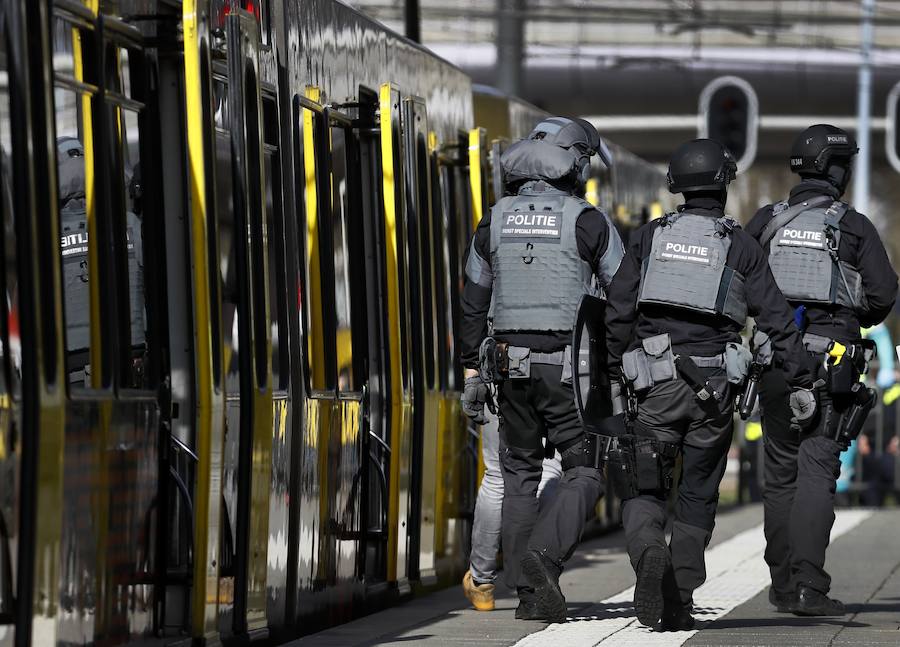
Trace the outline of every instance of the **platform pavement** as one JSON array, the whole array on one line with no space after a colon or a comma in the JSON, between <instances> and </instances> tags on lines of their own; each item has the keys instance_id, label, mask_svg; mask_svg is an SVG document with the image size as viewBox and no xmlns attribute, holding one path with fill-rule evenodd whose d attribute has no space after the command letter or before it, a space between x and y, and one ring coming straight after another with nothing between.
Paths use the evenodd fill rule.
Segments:
<instances>
[{"instance_id":1,"label":"platform pavement","mask_svg":"<svg viewBox=\"0 0 900 647\"><path fill-rule=\"evenodd\" d=\"M384 611L289 643L292 647L336 647L391 646L513 645L521 641L521 647L595 645L642 645L708 647L731 645L742 647L873 646L900 645L900 510L840 512L835 532L842 532L829 549L828 565L834 579L834 595L847 602L850 613L842 619L810 619L775 613L766 600L766 570L762 558L761 507L750 506L721 514L710 547L710 578L703 592L705 603L697 632L654 633L634 623L629 590L635 582L625 551L622 531L586 542L570 563L560 582L568 602L570 623L547 627L544 623L516 621L513 614L517 602L510 592L498 598L495 612L480 613L469 608L458 587L435 593Z\"/></svg>"}]
</instances>

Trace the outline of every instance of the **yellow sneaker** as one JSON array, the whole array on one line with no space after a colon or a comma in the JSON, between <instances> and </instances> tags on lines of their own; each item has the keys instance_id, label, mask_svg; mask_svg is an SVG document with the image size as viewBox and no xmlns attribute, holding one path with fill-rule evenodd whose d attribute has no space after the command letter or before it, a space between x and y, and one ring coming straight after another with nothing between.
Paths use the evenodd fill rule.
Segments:
<instances>
[{"instance_id":1,"label":"yellow sneaker","mask_svg":"<svg viewBox=\"0 0 900 647\"><path fill-rule=\"evenodd\" d=\"M495 585L491 584L484 584L476 585L472 578L471 572L467 571L463 579L463 587L466 598L472 603L476 610L483 611L491 611L495 609L494 594Z\"/></svg>"}]
</instances>

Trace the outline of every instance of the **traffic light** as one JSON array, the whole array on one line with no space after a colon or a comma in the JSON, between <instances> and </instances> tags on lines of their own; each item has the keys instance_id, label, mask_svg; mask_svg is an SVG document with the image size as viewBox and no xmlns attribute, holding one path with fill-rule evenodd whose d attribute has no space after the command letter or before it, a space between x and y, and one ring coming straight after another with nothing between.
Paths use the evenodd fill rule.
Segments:
<instances>
[{"instance_id":1,"label":"traffic light","mask_svg":"<svg viewBox=\"0 0 900 647\"><path fill-rule=\"evenodd\" d=\"M736 159L740 170L744 170L751 165L756 153L758 118L758 104L755 92L747 82L737 77L720 77L708 84L701 93L699 109L699 136L716 140L725 146Z\"/></svg>"},{"instance_id":2,"label":"traffic light","mask_svg":"<svg viewBox=\"0 0 900 647\"><path fill-rule=\"evenodd\" d=\"M886 126L885 130L886 136L886 155L891 165L895 171L900 172L900 83L897 83L888 94L886 112Z\"/></svg>"}]
</instances>

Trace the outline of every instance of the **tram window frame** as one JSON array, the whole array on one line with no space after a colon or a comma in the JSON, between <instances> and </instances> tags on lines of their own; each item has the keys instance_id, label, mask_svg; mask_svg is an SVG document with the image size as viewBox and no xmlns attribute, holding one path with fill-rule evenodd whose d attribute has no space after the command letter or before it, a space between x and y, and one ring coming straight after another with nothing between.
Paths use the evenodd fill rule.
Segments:
<instances>
[{"instance_id":1,"label":"tram window frame","mask_svg":"<svg viewBox=\"0 0 900 647\"><path fill-rule=\"evenodd\" d=\"M330 206L329 165L328 122L324 107L298 93L294 98L293 120L295 157L303 171L295 173L296 195L303 206L297 213L302 222L298 228L298 248L302 250L301 277L301 312L304 379L309 393L333 392L336 388L336 347L333 336L329 340L329 331L333 329L328 320L327 294L330 276L322 271L328 267L323 263L322 249L330 249L330 237L323 241L323 224L327 213L323 201L327 199ZM312 180L316 193L315 211L316 219L316 241L319 252L318 259L320 302L317 312L313 312L310 290L312 283L310 272L312 265L309 246L308 213L306 190L308 180L306 176L306 117L308 113L314 131L312 135L314 176ZM314 316L319 317L322 339L314 340L322 345L323 368L320 377L315 374L312 358L312 332Z\"/></svg>"},{"instance_id":2,"label":"tram window frame","mask_svg":"<svg viewBox=\"0 0 900 647\"><path fill-rule=\"evenodd\" d=\"M433 241L431 191L430 159L428 151L428 132L427 109L423 100L410 98L407 105L415 123L407 124L412 150L407 150L407 158L412 167L406 171L414 182L410 198L416 200L408 212L415 215L416 240L411 245L418 271L418 286L410 285L410 289L417 287L420 312L415 314L421 317L422 348L418 351L413 348L413 353L420 352L423 357L422 368L425 378L423 387L432 391L437 385L436 375L437 363L435 357L437 344L435 326L435 280L432 250ZM414 300L410 294L411 307Z\"/></svg>"}]
</instances>

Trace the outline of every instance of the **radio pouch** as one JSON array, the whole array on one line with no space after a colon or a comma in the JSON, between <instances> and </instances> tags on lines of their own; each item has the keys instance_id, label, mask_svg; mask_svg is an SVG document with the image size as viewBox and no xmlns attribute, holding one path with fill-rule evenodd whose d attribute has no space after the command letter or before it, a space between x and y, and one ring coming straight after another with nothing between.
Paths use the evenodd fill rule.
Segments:
<instances>
[{"instance_id":1,"label":"radio pouch","mask_svg":"<svg viewBox=\"0 0 900 647\"><path fill-rule=\"evenodd\" d=\"M530 358L531 350L526 347L509 346L507 349L507 359L508 379L526 379L530 377Z\"/></svg>"}]
</instances>

